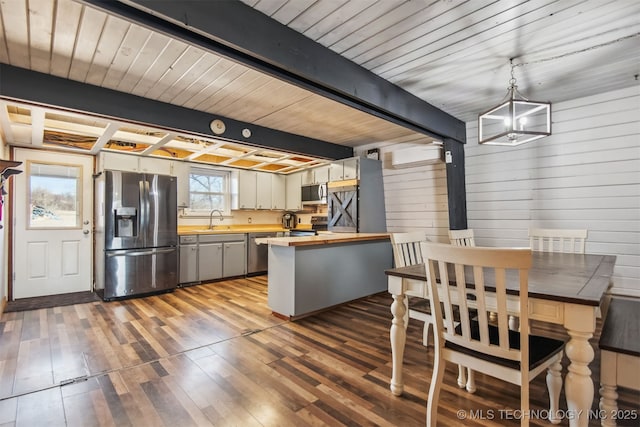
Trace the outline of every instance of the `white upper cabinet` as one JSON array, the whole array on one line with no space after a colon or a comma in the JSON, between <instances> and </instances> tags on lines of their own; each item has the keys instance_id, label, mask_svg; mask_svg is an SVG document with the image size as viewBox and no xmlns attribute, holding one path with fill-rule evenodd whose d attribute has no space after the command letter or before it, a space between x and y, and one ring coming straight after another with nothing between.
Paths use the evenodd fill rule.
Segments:
<instances>
[{"instance_id":1,"label":"white upper cabinet","mask_svg":"<svg viewBox=\"0 0 640 427\"><path fill-rule=\"evenodd\" d=\"M189 184L190 164L186 162L174 162L173 168L173 172L177 179L177 197L178 207L183 208L188 208L190 199L189 190Z\"/></svg>"},{"instance_id":2,"label":"white upper cabinet","mask_svg":"<svg viewBox=\"0 0 640 427\"><path fill-rule=\"evenodd\" d=\"M319 167L313 169L314 173L314 180L313 184L325 184L329 181L329 177L330 167L328 164L327 166L323 166Z\"/></svg>"},{"instance_id":3,"label":"white upper cabinet","mask_svg":"<svg viewBox=\"0 0 640 427\"><path fill-rule=\"evenodd\" d=\"M285 176L271 173L251 171L244 171L239 171L238 180L238 209L253 209L278 210L285 209L286 203L286 191Z\"/></svg>"},{"instance_id":4,"label":"white upper cabinet","mask_svg":"<svg viewBox=\"0 0 640 427\"><path fill-rule=\"evenodd\" d=\"M286 207L286 176L277 174L271 174L271 181L272 185L271 194L271 209L276 210L284 210Z\"/></svg>"},{"instance_id":5,"label":"white upper cabinet","mask_svg":"<svg viewBox=\"0 0 640 427\"><path fill-rule=\"evenodd\" d=\"M177 176L174 171L175 164L182 163L170 159L166 159L110 152L105 151L98 155L98 171L110 170L114 170L154 174Z\"/></svg>"},{"instance_id":6,"label":"white upper cabinet","mask_svg":"<svg viewBox=\"0 0 640 427\"><path fill-rule=\"evenodd\" d=\"M358 170L358 157L354 157L346 159L333 162L330 166L329 177L329 181L338 181L354 179L358 179L359 175Z\"/></svg>"},{"instance_id":7,"label":"white upper cabinet","mask_svg":"<svg viewBox=\"0 0 640 427\"><path fill-rule=\"evenodd\" d=\"M344 175L343 179L345 180L354 179L358 179L359 175L358 170L358 157L343 160L344 171Z\"/></svg>"},{"instance_id":8,"label":"white upper cabinet","mask_svg":"<svg viewBox=\"0 0 640 427\"><path fill-rule=\"evenodd\" d=\"M241 170L238 175L238 209L256 209L257 186L257 172Z\"/></svg>"},{"instance_id":9,"label":"white upper cabinet","mask_svg":"<svg viewBox=\"0 0 640 427\"><path fill-rule=\"evenodd\" d=\"M302 177L302 173L294 173L286 176L286 210L297 211L302 209L301 193Z\"/></svg>"},{"instance_id":10,"label":"white upper cabinet","mask_svg":"<svg viewBox=\"0 0 640 427\"><path fill-rule=\"evenodd\" d=\"M301 185L309 185L314 184L314 170L312 169L308 169L299 173L301 180Z\"/></svg>"},{"instance_id":11,"label":"white upper cabinet","mask_svg":"<svg viewBox=\"0 0 640 427\"><path fill-rule=\"evenodd\" d=\"M271 209L272 193L272 181L270 173L257 172L256 175L257 182L256 185L256 201L255 205L256 209Z\"/></svg>"},{"instance_id":12,"label":"white upper cabinet","mask_svg":"<svg viewBox=\"0 0 640 427\"><path fill-rule=\"evenodd\" d=\"M301 185L326 184L329 180L329 174L330 166L329 165L325 166L322 166L306 170L300 173L302 181Z\"/></svg>"},{"instance_id":13,"label":"white upper cabinet","mask_svg":"<svg viewBox=\"0 0 640 427\"><path fill-rule=\"evenodd\" d=\"M171 160L149 157L140 157L138 162L139 168L139 172L144 173L164 175L174 175L173 171L175 162Z\"/></svg>"}]
</instances>

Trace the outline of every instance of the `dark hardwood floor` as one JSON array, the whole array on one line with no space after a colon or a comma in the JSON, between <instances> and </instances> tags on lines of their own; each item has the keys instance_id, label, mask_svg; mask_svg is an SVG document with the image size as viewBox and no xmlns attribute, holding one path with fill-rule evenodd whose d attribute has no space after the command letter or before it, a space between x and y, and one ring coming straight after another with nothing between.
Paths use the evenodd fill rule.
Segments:
<instances>
[{"instance_id":1,"label":"dark hardwood floor","mask_svg":"<svg viewBox=\"0 0 640 427\"><path fill-rule=\"evenodd\" d=\"M389 335L391 298L384 292L293 323L272 316L267 306L266 276L188 287L157 296L105 303L100 301L38 310L5 313L0 320L0 426L163 426L336 426L341 425L420 426L425 424L426 402L432 366L433 349L422 347L420 325L412 319L409 326L404 371L406 390L402 397L395 397L388 391L391 372ZM476 378L478 390L473 396L456 388L457 366L448 366L439 406L442 426L516 426L519 420L501 418L499 410L519 408L519 388L479 374ZM531 409L547 409L546 385L543 374L532 383ZM620 389L620 408L639 411L640 394ZM460 419L458 413L493 416L494 420ZM594 379L598 381L599 352L595 352ZM546 333L562 337L559 329L547 328ZM547 426L547 421L534 419L532 425ZM625 420L618 425L637 425L637 420ZM600 425L594 418L590 425ZM561 406L567 408L562 395Z\"/></svg>"}]
</instances>

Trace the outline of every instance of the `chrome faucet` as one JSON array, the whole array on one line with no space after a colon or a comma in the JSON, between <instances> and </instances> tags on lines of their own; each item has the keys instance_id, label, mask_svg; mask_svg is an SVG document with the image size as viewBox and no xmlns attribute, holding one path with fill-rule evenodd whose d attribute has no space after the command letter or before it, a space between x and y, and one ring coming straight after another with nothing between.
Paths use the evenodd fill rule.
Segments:
<instances>
[{"instance_id":1,"label":"chrome faucet","mask_svg":"<svg viewBox=\"0 0 640 427\"><path fill-rule=\"evenodd\" d=\"M222 222L224 220L223 215L223 214L220 210L216 209L214 209L210 212L209 219L210 219L209 224L209 228L210 230L213 229L213 224L212 222L213 218L213 214L216 212L218 212L220 221Z\"/></svg>"}]
</instances>

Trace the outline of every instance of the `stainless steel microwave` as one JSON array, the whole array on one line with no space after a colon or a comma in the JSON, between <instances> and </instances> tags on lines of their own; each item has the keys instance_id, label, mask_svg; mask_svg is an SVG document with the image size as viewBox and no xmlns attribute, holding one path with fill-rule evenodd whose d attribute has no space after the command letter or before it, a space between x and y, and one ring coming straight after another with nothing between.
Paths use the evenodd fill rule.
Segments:
<instances>
[{"instance_id":1,"label":"stainless steel microwave","mask_svg":"<svg viewBox=\"0 0 640 427\"><path fill-rule=\"evenodd\" d=\"M327 191L326 184L314 184L312 185L303 185L301 188L301 199L303 205L320 204L327 204Z\"/></svg>"}]
</instances>

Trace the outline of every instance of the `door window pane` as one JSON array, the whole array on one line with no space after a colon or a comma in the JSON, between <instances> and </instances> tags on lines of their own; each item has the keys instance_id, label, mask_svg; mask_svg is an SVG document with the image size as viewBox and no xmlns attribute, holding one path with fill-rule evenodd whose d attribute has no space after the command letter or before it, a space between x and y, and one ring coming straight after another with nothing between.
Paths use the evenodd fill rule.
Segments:
<instances>
[{"instance_id":1,"label":"door window pane","mask_svg":"<svg viewBox=\"0 0 640 427\"><path fill-rule=\"evenodd\" d=\"M30 210L29 228L80 228L81 184L81 167L77 166L49 164L30 162L28 171L30 198L29 196Z\"/></svg>"}]
</instances>

